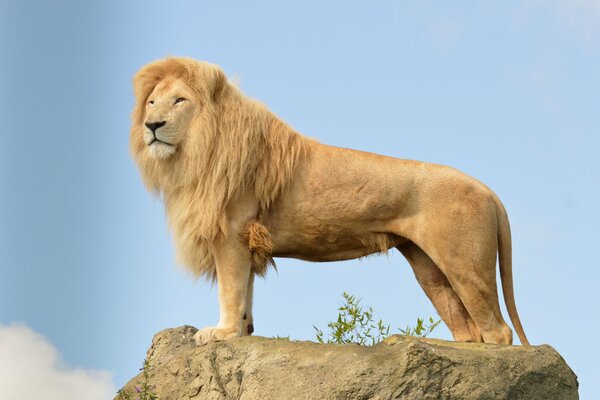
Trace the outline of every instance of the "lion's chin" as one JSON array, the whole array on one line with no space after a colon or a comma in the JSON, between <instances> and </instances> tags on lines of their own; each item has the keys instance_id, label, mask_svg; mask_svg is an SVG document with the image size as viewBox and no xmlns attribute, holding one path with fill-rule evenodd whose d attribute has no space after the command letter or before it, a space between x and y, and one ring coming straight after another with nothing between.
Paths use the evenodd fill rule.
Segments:
<instances>
[{"instance_id":1,"label":"lion's chin","mask_svg":"<svg viewBox=\"0 0 600 400\"><path fill-rule=\"evenodd\" d=\"M174 154L176 150L176 146L168 144L161 142L156 141L148 146L148 152L150 157L154 159L166 159L170 157Z\"/></svg>"}]
</instances>

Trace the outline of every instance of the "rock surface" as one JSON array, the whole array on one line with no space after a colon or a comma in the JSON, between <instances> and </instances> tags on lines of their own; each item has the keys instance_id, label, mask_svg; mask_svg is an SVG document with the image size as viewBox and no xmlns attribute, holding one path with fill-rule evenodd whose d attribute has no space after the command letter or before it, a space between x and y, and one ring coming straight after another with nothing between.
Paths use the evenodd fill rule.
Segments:
<instances>
[{"instance_id":1,"label":"rock surface","mask_svg":"<svg viewBox=\"0 0 600 400\"><path fill-rule=\"evenodd\" d=\"M256 337L243 337L198 347L192 338L197 329L188 325L177 328L164 330L155 335L147 356L152 365L150 382L161 400L208 399L392 399L578 399L578 384L576 376L557 352L548 345L525 347L452 342L395 335L375 346L342 345L322 344ZM124 388L125 393L135 393L135 386L144 382L141 374L132 379Z\"/></svg>"}]
</instances>

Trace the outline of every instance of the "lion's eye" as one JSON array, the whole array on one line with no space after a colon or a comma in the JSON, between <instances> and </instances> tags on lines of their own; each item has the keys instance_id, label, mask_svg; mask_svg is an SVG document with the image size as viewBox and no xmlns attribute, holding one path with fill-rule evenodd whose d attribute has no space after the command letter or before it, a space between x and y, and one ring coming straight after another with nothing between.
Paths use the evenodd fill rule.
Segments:
<instances>
[{"instance_id":1,"label":"lion's eye","mask_svg":"<svg viewBox=\"0 0 600 400\"><path fill-rule=\"evenodd\" d=\"M182 102L186 100L185 98L181 97L180 97L176 99L174 104L177 104Z\"/></svg>"},{"instance_id":2,"label":"lion's eye","mask_svg":"<svg viewBox=\"0 0 600 400\"><path fill-rule=\"evenodd\" d=\"M149 100L148 103L149 105L153 105L155 103L154 100Z\"/></svg>"}]
</instances>

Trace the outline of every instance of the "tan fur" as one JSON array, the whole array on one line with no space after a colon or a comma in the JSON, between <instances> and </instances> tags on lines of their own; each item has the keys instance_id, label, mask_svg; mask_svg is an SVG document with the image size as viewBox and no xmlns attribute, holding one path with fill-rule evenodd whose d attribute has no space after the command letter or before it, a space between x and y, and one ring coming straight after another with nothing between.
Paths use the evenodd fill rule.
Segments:
<instances>
[{"instance_id":1,"label":"tan fur","mask_svg":"<svg viewBox=\"0 0 600 400\"><path fill-rule=\"evenodd\" d=\"M218 325L200 330L195 338L200 343L248 334L253 332L252 302L254 274L264 275L273 257L292 257L314 261L335 261L366 256L396 247L408 260L418 281L457 340L511 344L512 333L500 314L496 283L496 255L500 255L500 270L507 309L522 343L528 344L517 314L512 285L510 230L505 210L495 194L480 182L453 169L438 165L398 159L320 144L295 132L259 103L244 97L217 66L184 58L170 58L151 63L140 70L134 79L136 103L133 111L130 144L133 157L140 168L146 186L163 197L179 260L197 275L206 275L218 281L220 317Z\"/></svg>"}]
</instances>

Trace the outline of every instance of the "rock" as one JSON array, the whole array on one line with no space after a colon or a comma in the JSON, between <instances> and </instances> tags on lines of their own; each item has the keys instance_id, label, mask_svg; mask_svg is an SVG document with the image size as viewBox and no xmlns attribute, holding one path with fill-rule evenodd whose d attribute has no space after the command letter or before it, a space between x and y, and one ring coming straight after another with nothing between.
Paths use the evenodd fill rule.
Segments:
<instances>
[{"instance_id":1,"label":"rock","mask_svg":"<svg viewBox=\"0 0 600 400\"><path fill-rule=\"evenodd\" d=\"M577 377L557 352L548 345L525 347L453 342L396 335L375 346L319 344L311 342L257 337L242 337L198 347L192 338L197 328L185 326L162 331L155 335L147 356L152 366L150 382L161 400L202 399L311 399L546 399L578 399ZM125 393L135 393L135 386L141 384L144 378L141 373L124 386Z\"/></svg>"}]
</instances>

